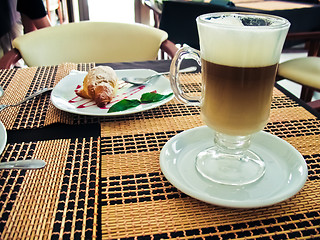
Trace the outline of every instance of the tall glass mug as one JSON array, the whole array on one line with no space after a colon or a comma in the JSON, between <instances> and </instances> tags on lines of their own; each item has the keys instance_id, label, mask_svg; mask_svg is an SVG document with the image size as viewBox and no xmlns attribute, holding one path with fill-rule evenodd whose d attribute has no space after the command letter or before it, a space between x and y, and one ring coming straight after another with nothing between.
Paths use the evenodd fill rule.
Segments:
<instances>
[{"instance_id":1,"label":"tall glass mug","mask_svg":"<svg viewBox=\"0 0 320 240\"><path fill-rule=\"evenodd\" d=\"M181 48L172 61L170 69L170 76L171 86L177 99L188 105L196 105L201 107L201 116L206 125L214 130L213 147L204 150L198 154L196 161L196 170L204 177L215 182L231 185L242 185L254 182L261 178L265 172L265 163L259 156L249 149L251 135L263 129L269 118L274 83L279 60L283 46L290 24L286 19L275 16L251 13L231 13L221 12L202 15L196 19L200 41L200 52L189 47ZM194 59L201 65L202 73L202 93L200 99L186 95L180 87L179 70L182 60L190 58Z\"/></svg>"}]
</instances>

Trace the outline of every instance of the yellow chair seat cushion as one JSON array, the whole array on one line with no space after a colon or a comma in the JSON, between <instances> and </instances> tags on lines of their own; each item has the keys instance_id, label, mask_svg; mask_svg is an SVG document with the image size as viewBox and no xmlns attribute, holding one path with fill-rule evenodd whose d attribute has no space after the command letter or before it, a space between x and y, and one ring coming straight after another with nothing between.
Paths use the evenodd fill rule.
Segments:
<instances>
[{"instance_id":1,"label":"yellow chair seat cushion","mask_svg":"<svg viewBox=\"0 0 320 240\"><path fill-rule=\"evenodd\" d=\"M284 78L287 79L291 80L300 84L304 85L318 89L320 89L320 58L318 57L304 57L302 58L298 58L290 60L284 62L279 65L278 74Z\"/></svg>"}]
</instances>

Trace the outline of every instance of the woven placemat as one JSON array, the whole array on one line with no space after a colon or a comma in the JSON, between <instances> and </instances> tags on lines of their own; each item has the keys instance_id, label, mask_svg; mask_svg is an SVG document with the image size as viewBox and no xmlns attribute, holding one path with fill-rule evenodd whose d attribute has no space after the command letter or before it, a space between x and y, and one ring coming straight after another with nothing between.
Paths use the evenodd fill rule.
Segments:
<instances>
[{"instance_id":1,"label":"woven placemat","mask_svg":"<svg viewBox=\"0 0 320 240\"><path fill-rule=\"evenodd\" d=\"M274 89L274 96L272 104L270 120L264 130L289 142L303 155L307 163L309 172L308 179L303 189L298 194L287 200L269 207L254 209L234 209L224 208L204 203L190 197L176 189L165 177L160 170L159 159L160 152L165 143L171 138L184 130L204 125L200 117L200 111L198 107L186 106L174 100L156 109L126 117L119 118L101 123L101 230L102 238L109 239L163 239L172 238L193 239L197 238L202 239L313 239L320 238L320 175L320 120L277 89ZM183 87L190 94L198 95L200 91L199 76L189 74L184 80Z\"/></svg>"},{"instance_id":2,"label":"woven placemat","mask_svg":"<svg viewBox=\"0 0 320 240\"><path fill-rule=\"evenodd\" d=\"M0 70L0 84L5 91L5 95L0 99L0 104L13 104L19 101L43 88L53 87L64 77L69 74L71 70L87 71L96 65L94 63L82 64L67 63L54 66L34 67L17 69L10 69ZM28 104L24 104L19 106L5 109L0 115L0 120L5 126L7 130L18 129L28 129L42 127L57 122L68 123L72 123L72 116L55 108L50 101L50 94L44 94L29 101Z\"/></svg>"},{"instance_id":3,"label":"woven placemat","mask_svg":"<svg viewBox=\"0 0 320 240\"><path fill-rule=\"evenodd\" d=\"M44 169L36 170L0 170L0 239L96 239L98 215L98 206L99 152L100 140L91 138L87 139L73 139L55 140L14 144L8 144L0 157L0 161L15 160L21 160L29 158L37 158L45 160L47 164Z\"/></svg>"},{"instance_id":4,"label":"woven placemat","mask_svg":"<svg viewBox=\"0 0 320 240\"><path fill-rule=\"evenodd\" d=\"M77 124L104 123L132 120L145 119L162 118L172 114L184 115L194 113L200 114L199 109L195 107L186 107L182 104L174 100L164 105L152 110L124 116L114 117L96 117L72 114L60 110L54 107L50 100L49 94L44 94L18 107L5 109L0 115L0 120L5 126L7 130L30 129L43 127L55 123ZM83 71L87 71L95 65L93 64L77 64L67 63L58 66L44 67L9 70L0 70L0 84L4 87L6 93L0 103L3 104L9 104L14 103L23 98L45 87L52 87L64 77L69 74L71 70L75 69ZM198 74L185 74L181 75L181 81L186 92L191 95L200 95L201 87L200 80L202 75ZM275 88L274 91L274 97L273 108L280 109L286 106L291 106L293 116L297 114L294 103L291 99ZM271 117L278 112L271 110ZM280 115L283 111L279 110ZM311 119L314 116L310 114Z\"/></svg>"},{"instance_id":5,"label":"woven placemat","mask_svg":"<svg viewBox=\"0 0 320 240\"><path fill-rule=\"evenodd\" d=\"M284 202L266 208L243 210L222 208L202 202L185 195L170 184L163 175L159 166L159 156L161 149L165 142L178 133L170 130L164 132L150 133L121 136L116 136L111 139L105 139L101 142L103 150L101 176L101 214L102 237L108 239L142 237L149 238L163 239L176 237L189 238L218 237L222 239L244 238L251 239L291 239L296 237L300 239L304 238L314 239L320 236L319 228L320 218L320 198L318 194L320 190L319 157L319 135L315 137L300 137L298 141L293 138L288 141L304 154L309 170L309 178L301 192ZM308 145L313 142L313 146Z\"/></svg>"}]
</instances>

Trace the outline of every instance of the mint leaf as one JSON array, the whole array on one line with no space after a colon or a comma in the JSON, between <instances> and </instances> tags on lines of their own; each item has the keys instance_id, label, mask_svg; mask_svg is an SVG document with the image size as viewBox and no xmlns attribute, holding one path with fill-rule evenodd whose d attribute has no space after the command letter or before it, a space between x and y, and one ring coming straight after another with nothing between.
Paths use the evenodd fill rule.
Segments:
<instances>
[{"instance_id":1,"label":"mint leaf","mask_svg":"<svg viewBox=\"0 0 320 240\"><path fill-rule=\"evenodd\" d=\"M111 106L107 113L110 113L115 112L122 111L139 106L142 103L151 103L160 101L164 99L173 95L173 93L172 93L165 95L159 94L154 91L153 92L145 93L141 95L140 101L136 99L128 100L129 99L124 99L118 102Z\"/></svg>"},{"instance_id":2,"label":"mint leaf","mask_svg":"<svg viewBox=\"0 0 320 240\"><path fill-rule=\"evenodd\" d=\"M162 100L174 94L172 93L165 95L159 94L155 92L148 92L150 93L145 93L141 95L140 101L143 103L148 103L157 102Z\"/></svg>"},{"instance_id":3,"label":"mint leaf","mask_svg":"<svg viewBox=\"0 0 320 240\"><path fill-rule=\"evenodd\" d=\"M142 103L138 100L134 99L132 100L124 99L120 101L111 106L107 113L110 113L115 112L122 111L126 110L130 108L133 108L140 105Z\"/></svg>"}]
</instances>

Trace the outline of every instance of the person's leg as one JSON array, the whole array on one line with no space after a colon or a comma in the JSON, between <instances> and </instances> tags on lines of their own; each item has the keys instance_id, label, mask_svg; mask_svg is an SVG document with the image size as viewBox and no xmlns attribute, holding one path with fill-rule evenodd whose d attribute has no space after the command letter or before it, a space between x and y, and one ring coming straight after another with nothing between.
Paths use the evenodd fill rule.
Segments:
<instances>
[{"instance_id":1,"label":"person's leg","mask_svg":"<svg viewBox=\"0 0 320 240\"><path fill-rule=\"evenodd\" d=\"M21 20L23 24L24 28L24 32L26 33L42 28L51 26L51 24L46 11L43 3L42 0L18 0L17 3L17 11L20 12L21 16Z\"/></svg>"},{"instance_id":2,"label":"person's leg","mask_svg":"<svg viewBox=\"0 0 320 240\"><path fill-rule=\"evenodd\" d=\"M51 23L47 14L46 16L38 19L33 19L33 21L32 19L33 23L37 29L45 28L46 27L50 27L51 25Z\"/></svg>"},{"instance_id":3,"label":"person's leg","mask_svg":"<svg viewBox=\"0 0 320 240\"><path fill-rule=\"evenodd\" d=\"M36 26L34 25L32 20L28 17L25 14L21 13L21 21L24 29L24 33L26 33L37 30Z\"/></svg>"},{"instance_id":4,"label":"person's leg","mask_svg":"<svg viewBox=\"0 0 320 240\"><path fill-rule=\"evenodd\" d=\"M28 17L24 14L21 13L21 19L24 29L24 33L26 33L39 29L46 27L50 27L51 25L50 21L47 15L44 17L37 19L33 19L33 20Z\"/></svg>"}]
</instances>

